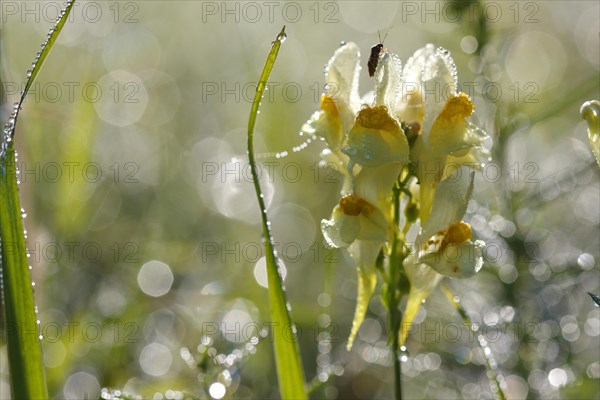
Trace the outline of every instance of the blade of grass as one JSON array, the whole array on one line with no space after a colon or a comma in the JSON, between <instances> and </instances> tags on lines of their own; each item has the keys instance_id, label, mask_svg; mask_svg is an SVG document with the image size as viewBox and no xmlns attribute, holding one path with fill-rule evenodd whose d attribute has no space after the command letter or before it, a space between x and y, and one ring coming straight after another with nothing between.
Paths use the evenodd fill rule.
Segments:
<instances>
[{"instance_id":1,"label":"blade of grass","mask_svg":"<svg viewBox=\"0 0 600 400\"><path fill-rule=\"evenodd\" d=\"M277 257L274 250L273 240L270 230L270 223L267 216L266 209L257 171L254 153L253 134L259 107L267 82L275 62L280 46L286 37L285 25L273 43L258 83L249 118L247 143L249 162L261 215L263 236L267 266L269 300L271 311L271 316L274 328L273 336L276 365L282 399L306 399L307 397L304 381L304 376L297 343L295 339L295 327L292 323L281 276L279 271ZM283 332L290 328L294 333L294 340L290 340Z\"/></svg>"},{"instance_id":2,"label":"blade of grass","mask_svg":"<svg viewBox=\"0 0 600 400\"><path fill-rule=\"evenodd\" d=\"M506 396L503 391L497 373L497 365L490 350L485 343L478 339L478 342L482 348L486 362L486 368L488 372L488 377L493 384L492 388L500 400L506 400ZM476 336L476 332L473 329L473 324L465 309L462 306L458 298L446 284L441 285L442 290L450 302L455 308L462 318L465 324L472 333Z\"/></svg>"},{"instance_id":3,"label":"blade of grass","mask_svg":"<svg viewBox=\"0 0 600 400\"><path fill-rule=\"evenodd\" d=\"M3 306L6 322L6 337L8 344L8 356L12 397L18 399L46 399L48 396L44 373L41 345L39 338L32 282L27 257L23 223L16 172L16 154L13 140L19 112L29 90L65 23L74 3L72 0L68 4L56 24L48 34L48 38L42 45L42 49L36 56L31 69L27 73L26 85L0 137L0 231L2 271L2 290Z\"/></svg>"},{"instance_id":4,"label":"blade of grass","mask_svg":"<svg viewBox=\"0 0 600 400\"><path fill-rule=\"evenodd\" d=\"M15 128L19 111L32 84L33 84L47 57L59 35L76 0L69 0L66 8L61 11L62 13L54 27L49 31L47 40L42 45L42 50L38 52L32 64L32 69L27 71L27 77L26 86L22 92L18 104L18 108L15 104L15 109L13 115L10 116L14 121L9 123L11 126L10 132L11 140L14 136Z\"/></svg>"}]
</instances>

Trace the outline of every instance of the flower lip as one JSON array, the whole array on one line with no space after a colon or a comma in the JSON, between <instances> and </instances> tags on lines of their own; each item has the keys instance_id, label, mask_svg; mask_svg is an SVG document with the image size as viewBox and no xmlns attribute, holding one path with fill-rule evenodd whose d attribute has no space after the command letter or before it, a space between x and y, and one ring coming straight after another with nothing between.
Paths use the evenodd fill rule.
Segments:
<instances>
[{"instance_id":1,"label":"flower lip","mask_svg":"<svg viewBox=\"0 0 600 400\"><path fill-rule=\"evenodd\" d=\"M366 107L360 110L356 118L356 123L366 128L377 129L393 132L401 130L400 126L396 120L390 115L386 106L376 106L374 107Z\"/></svg>"},{"instance_id":2,"label":"flower lip","mask_svg":"<svg viewBox=\"0 0 600 400\"><path fill-rule=\"evenodd\" d=\"M373 212L374 208L370 203L354 194L350 194L345 196L340 200L339 204L344 214L352 216L357 216L361 214L368 216Z\"/></svg>"},{"instance_id":3,"label":"flower lip","mask_svg":"<svg viewBox=\"0 0 600 400\"><path fill-rule=\"evenodd\" d=\"M339 111L336 104L336 100L335 100L330 96L326 95L322 95L321 102L321 109L326 112L335 117L339 118Z\"/></svg>"},{"instance_id":4,"label":"flower lip","mask_svg":"<svg viewBox=\"0 0 600 400\"><path fill-rule=\"evenodd\" d=\"M467 94L463 93L460 93L455 96L447 100L441 112L435 121L432 130L443 128L453 125L470 116L474 110L474 106Z\"/></svg>"},{"instance_id":5,"label":"flower lip","mask_svg":"<svg viewBox=\"0 0 600 400\"><path fill-rule=\"evenodd\" d=\"M443 233L444 237L440 246L440 251L443 251L448 245L453 244L461 244L471 239L471 228L469 224L462 221L450 225L447 230Z\"/></svg>"},{"instance_id":6,"label":"flower lip","mask_svg":"<svg viewBox=\"0 0 600 400\"><path fill-rule=\"evenodd\" d=\"M350 158L351 162L366 167L376 167L391 163L404 163L409 161L409 149L408 142L399 122L389 114L387 106L380 105L372 107L366 106L359 111L354 124L348 134L346 144L341 150Z\"/></svg>"}]
</instances>

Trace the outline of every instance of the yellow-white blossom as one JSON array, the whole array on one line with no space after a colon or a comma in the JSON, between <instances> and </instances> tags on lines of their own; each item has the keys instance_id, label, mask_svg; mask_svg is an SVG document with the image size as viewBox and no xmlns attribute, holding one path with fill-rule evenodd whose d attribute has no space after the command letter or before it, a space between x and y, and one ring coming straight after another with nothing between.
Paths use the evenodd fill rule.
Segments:
<instances>
[{"instance_id":1,"label":"yellow-white blossom","mask_svg":"<svg viewBox=\"0 0 600 400\"><path fill-rule=\"evenodd\" d=\"M410 327L422 303L445 276L457 278L468 278L480 270L483 264L482 250L485 244L481 241L471 241L471 226L462 221L473 189L474 172L467 167L463 166L439 183L434 196L429 217L422 227L415 241L413 251L405 260L404 267L411 284L407 305L403 314L402 326L400 334L400 345L404 344Z\"/></svg>"},{"instance_id":2,"label":"yellow-white blossom","mask_svg":"<svg viewBox=\"0 0 600 400\"><path fill-rule=\"evenodd\" d=\"M398 119L415 129L408 133L415 138L411 151L410 158L415 167L420 186L420 218L424 222L428 217L436 186L443 178L455 171L457 166L464 164L478 166L489 157L483 143L487 135L468 120L475 107L467 94L458 92L457 74L454 62L448 51L429 44L415 52L404 67L400 95L397 100L394 110Z\"/></svg>"}]
</instances>

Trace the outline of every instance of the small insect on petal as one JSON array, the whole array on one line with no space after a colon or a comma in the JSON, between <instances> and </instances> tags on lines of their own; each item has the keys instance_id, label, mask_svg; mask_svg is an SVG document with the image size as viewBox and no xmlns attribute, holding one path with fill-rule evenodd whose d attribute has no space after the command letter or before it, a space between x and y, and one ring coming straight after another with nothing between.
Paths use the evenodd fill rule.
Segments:
<instances>
[{"instance_id":1,"label":"small insect on petal","mask_svg":"<svg viewBox=\"0 0 600 400\"><path fill-rule=\"evenodd\" d=\"M368 65L369 77L373 77L377 66L379 61L380 55L382 52L383 48L383 44L379 43L371 48L371 54L368 60Z\"/></svg>"},{"instance_id":2,"label":"small insect on petal","mask_svg":"<svg viewBox=\"0 0 600 400\"><path fill-rule=\"evenodd\" d=\"M381 57L385 52L383 46L383 42L389 33L389 30L382 40L378 31L380 42L377 44L371 47L371 53L367 63L369 75L371 77L373 77L378 64Z\"/></svg>"}]
</instances>

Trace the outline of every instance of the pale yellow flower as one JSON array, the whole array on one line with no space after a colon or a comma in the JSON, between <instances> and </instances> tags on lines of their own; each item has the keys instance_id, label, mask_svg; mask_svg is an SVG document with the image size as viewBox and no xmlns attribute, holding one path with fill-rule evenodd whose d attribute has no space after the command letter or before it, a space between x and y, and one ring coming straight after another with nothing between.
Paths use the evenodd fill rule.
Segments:
<instances>
[{"instance_id":1,"label":"pale yellow flower","mask_svg":"<svg viewBox=\"0 0 600 400\"><path fill-rule=\"evenodd\" d=\"M429 44L415 52L407 62L404 68L400 95L397 100L394 110L398 119L415 128L408 133L416 138L411 149L410 158L415 167L420 186L420 217L422 221L427 221L436 186L443 178L455 171L457 166L464 164L478 167L490 157L482 144L487 137L484 132L468 121L469 116L474 112L474 106L471 100L466 94L458 92L456 66L448 51Z\"/></svg>"},{"instance_id":2,"label":"pale yellow flower","mask_svg":"<svg viewBox=\"0 0 600 400\"><path fill-rule=\"evenodd\" d=\"M479 240L472 242L471 237L471 230L470 225L462 221L473 189L474 172L464 166L456 170L454 174L446 178L439 183L435 192L429 217L423 224L414 244L414 250L407 258L404 263L406 272L411 283L411 287L406 307L404 312L400 334L400 344L403 345L412 323L420 306L445 276L457 278L468 278L480 270L483 264L482 252L485 244Z\"/></svg>"},{"instance_id":3,"label":"pale yellow flower","mask_svg":"<svg viewBox=\"0 0 600 400\"><path fill-rule=\"evenodd\" d=\"M350 182L350 174L348 170L348 157L341 152L341 146L345 143L347 133L353 125L356 115L360 109L361 101L358 91L358 82L360 70L360 53L356 44L350 42L339 47L329 61L325 69L325 76L328 88L328 93L321 96L320 107L301 128L301 134L316 135L322 138L327 144L328 148L321 153L321 158L326 162L337 166L337 170L345 177L342 194L348 194Z\"/></svg>"},{"instance_id":4,"label":"pale yellow flower","mask_svg":"<svg viewBox=\"0 0 600 400\"><path fill-rule=\"evenodd\" d=\"M356 114L360 108L360 100L358 92L358 81L360 69L360 53L358 47L353 43L347 43L337 49L325 68L325 75L330 94L322 94L320 110L315 112L300 131L310 134L316 134L325 140L330 150L337 152L345 140L345 135L353 124Z\"/></svg>"}]
</instances>

